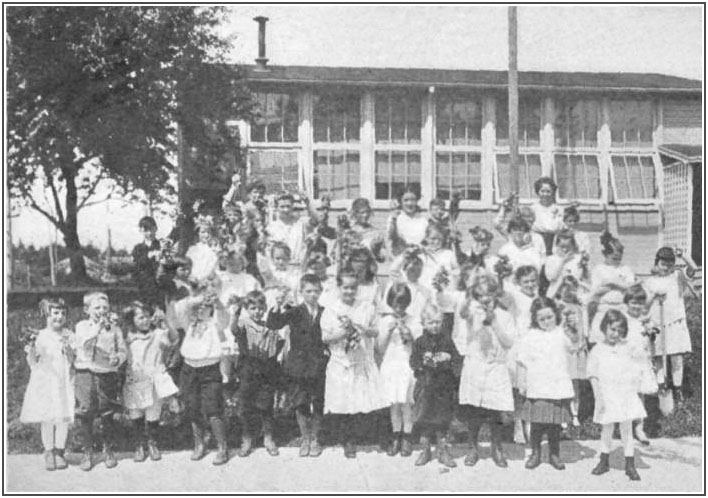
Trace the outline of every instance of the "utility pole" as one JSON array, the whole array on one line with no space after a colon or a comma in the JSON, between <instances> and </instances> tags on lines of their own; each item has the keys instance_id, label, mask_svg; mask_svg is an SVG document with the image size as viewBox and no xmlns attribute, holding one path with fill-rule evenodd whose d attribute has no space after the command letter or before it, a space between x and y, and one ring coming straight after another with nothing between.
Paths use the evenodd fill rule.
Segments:
<instances>
[{"instance_id":1,"label":"utility pole","mask_svg":"<svg viewBox=\"0 0 708 498\"><path fill-rule=\"evenodd\" d=\"M512 187L513 192L519 193L519 178L520 174L519 169L518 146L518 119L519 109L518 86L517 49L517 6L510 6L508 9L508 28L509 50L508 91L509 133L510 161L511 172L513 176Z\"/></svg>"}]
</instances>

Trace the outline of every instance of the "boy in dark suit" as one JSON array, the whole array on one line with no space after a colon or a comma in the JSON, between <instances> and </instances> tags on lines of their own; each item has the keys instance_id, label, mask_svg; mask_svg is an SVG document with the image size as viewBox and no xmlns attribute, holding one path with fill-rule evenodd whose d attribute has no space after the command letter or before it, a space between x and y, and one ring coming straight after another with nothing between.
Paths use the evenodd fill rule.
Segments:
<instances>
[{"instance_id":1,"label":"boy in dark suit","mask_svg":"<svg viewBox=\"0 0 708 498\"><path fill-rule=\"evenodd\" d=\"M318 440L318 435L323 414L324 402L325 372L328 357L326 347L322 340L320 323L323 307L317 303L322 291L322 283L316 275L306 274L300 278L300 291L304 302L298 306L283 310L282 303L277 303L269 314L266 324L269 329L277 330L287 325L290 327L290 351L285 361L284 370L288 382L291 400L295 408L296 417L302 438L299 454L302 457L317 457L323 452Z\"/></svg>"},{"instance_id":2,"label":"boy in dark suit","mask_svg":"<svg viewBox=\"0 0 708 498\"><path fill-rule=\"evenodd\" d=\"M138 292L141 300L153 306L157 306L164 310L164 300L162 292L157 283L157 274L161 249L160 243L155 236L157 229L157 225L153 217L148 216L141 218L138 225L140 232L143 237L143 241L135 246L132 252L134 267L133 278L138 288Z\"/></svg>"}]
</instances>

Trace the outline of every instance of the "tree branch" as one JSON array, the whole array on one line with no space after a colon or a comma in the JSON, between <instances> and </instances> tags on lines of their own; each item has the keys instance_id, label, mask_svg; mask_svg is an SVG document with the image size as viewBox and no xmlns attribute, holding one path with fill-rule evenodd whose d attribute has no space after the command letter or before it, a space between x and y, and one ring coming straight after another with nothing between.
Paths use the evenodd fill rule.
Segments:
<instances>
[{"instance_id":1,"label":"tree branch","mask_svg":"<svg viewBox=\"0 0 708 498\"><path fill-rule=\"evenodd\" d=\"M89 188L86 194L83 199L79 203L77 208L77 212L83 208L86 204L87 200L94 194L97 187L100 182L104 177L104 174L102 171L98 176L94 183Z\"/></svg>"},{"instance_id":2,"label":"tree branch","mask_svg":"<svg viewBox=\"0 0 708 498\"><path fill-rule=\"evenodd\" d=\"M41 208L31 196L27 196L30 203L30 207L37 211L50 221L56 228L63 232L64 225L63 221L59 221L50 215L45 209Z\"/></svg>"},{"instance_id":3,"label":"tree branch","mask_svg":"<svg viewBox=\"0 0 708 498\"><path fill-rule=\"evenodd\" d=\"M47 180L53 196L54 202L55 207L59 223L64 224L65 221L64 216L56 187L54 183L53 177L51 173L46 175ZM31 199L32 203L35 200Z\"/></svg>"}]
</instances>

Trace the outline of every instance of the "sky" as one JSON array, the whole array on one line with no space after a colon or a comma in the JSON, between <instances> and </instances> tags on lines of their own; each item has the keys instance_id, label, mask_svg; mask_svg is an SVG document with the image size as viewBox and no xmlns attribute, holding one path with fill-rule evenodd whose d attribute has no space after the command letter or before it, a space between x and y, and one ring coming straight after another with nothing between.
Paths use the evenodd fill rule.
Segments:
<instances>
[{"instance_id":1,"label":"sky","mask_svg":"<svg viewBox=\"0 0 708 498\"><path fill-rule=\"evenodd\" d=\"M294 5L242 4L231 6L230 21L221 28L222 34L235 37L231 63L252 63L257 54L257 24L252 17L262 15L269 17L266 41L269 64L282 65L399 67L502 70L507 68L507 7L502 5ZM703 49L704 35L702 6L599 6L542 6L521 4L518 8L518 66L521 71L635 72L668 74L702 80L704 72ZM147 212L143 205L127 205L116 200L110 204L92 207L79 213L80 239L105 248L109 226L113 247L129 248L140 240L136 221ZM40 215L26 211L13 221L13 241L43 245L54 239L54 231ZM170 220L158 217L159 236L169 232Z\"/></svg>"}]
</instances>

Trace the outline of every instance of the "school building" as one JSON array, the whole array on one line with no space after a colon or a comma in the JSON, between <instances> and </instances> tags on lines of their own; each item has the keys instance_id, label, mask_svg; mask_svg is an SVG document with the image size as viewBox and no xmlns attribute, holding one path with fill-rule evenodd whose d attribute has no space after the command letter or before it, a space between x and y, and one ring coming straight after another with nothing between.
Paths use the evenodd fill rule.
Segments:
<instances>
[{"instance_id":1,"label":"school building","mask_svg":"<svg viewBox=\"0 0 708 498\"><path fill-rule=\"evenodd\" d=\"M508 141L508 83L506 71L343 67L267 66L262 58L256 65L244 67L250 87L258 99L259 117L253 122L233 122L240 136L241 151L235 155L245 159L249 176L265 179L269 192L304 189L315 197L330 196L334 210L331 222L359 196L370 200L375 209L374 223L383 228L393 199L403 186L412 186L420 192L422 209L436 196L447 200L454 190L462 193L459 226L467 239L467 230L477 224L490 228L501 201L510 193L513 184ZM558 185L558 202L561 206L573 200L581 203L581 229L590 233L593 241L592 261L600 262L599 235L606 220L625 245L625 261L641 274L649 273L655 251L661 245L679 246L689 252L698 265L702 266L702 82L660 74L519 72L519 179L521 203L534 201L533 181L543 175L553 177ZM492 249L503 242L497 234Z\"/></svg>"}]
</instances>

